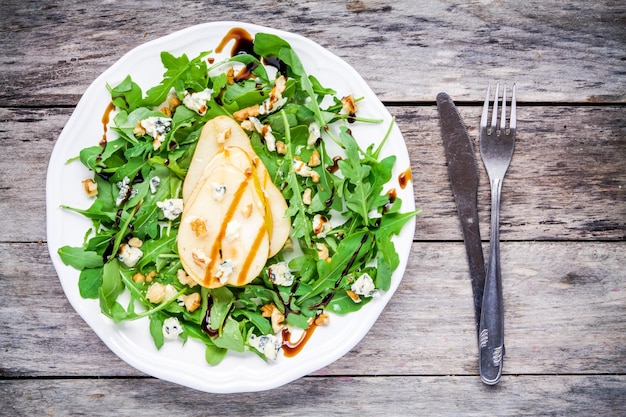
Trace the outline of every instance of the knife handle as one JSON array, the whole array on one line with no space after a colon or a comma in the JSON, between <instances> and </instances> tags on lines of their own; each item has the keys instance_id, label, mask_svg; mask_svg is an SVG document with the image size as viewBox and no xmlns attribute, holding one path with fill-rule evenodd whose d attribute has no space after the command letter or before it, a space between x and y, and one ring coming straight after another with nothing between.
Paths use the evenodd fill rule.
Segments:
<instances>
[{"instance_id":1,"label":"knife handle","mask_svg":"<svg viewBox=\"0 0 626 417\"><path fill-rule=\"evenodd\" d=\"M498 383L502 373L504 350L504 315L500 263L499 232L499 221L501 181L496 181L492 184L492 198L490 244L489 258L484 290L479 333L479 366L481 379L485 384L494 385Z\"/></svg>"}]
</instances>

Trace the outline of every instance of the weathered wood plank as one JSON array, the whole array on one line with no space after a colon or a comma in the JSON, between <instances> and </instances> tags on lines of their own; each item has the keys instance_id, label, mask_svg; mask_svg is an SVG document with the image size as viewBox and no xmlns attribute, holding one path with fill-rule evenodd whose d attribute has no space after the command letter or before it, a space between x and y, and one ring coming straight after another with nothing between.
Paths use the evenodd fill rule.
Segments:
<instances>
[{"instance_id":1,"label":"weathered wood plank","mask_svg":"<svg viewBox=\"0 0 626 417\"><path fill-rule=\"evenodd\" d=\"M501 219L502 238L508 240L624 240L626 236L626 161L626 121L622 107L520 107L519 112L519 130L514 158L504 183ZM3 152L0 162L0 214L0 241L34 242L45 239L45 184L47 161L58 136L72 109L56 108L44 109L0 108L0 142ZM418 218L416 240L461 240L461 235L448 176L435 107L420 107L390 107L404 135L411 155L416 203L424 211ZM488 180L477 152L481 176L481 185L479 193L480 216L483 239L488 239L490 199ZM459 108L477 145L477 128L480 112L479 107L467 106Z\"/></svg>"},{"instance_id":2,"label":"weathered wood plank","mask_svg":"<svg viewBox=\"0 0 626 417\"><path fill-rule=\"evenodd\" d=\"M605 374L626 372L626 289L623 277L623 267L626 244L622 242L504 242L502 246L502 270L504 287L506 339L505 381L512 374ZM459 243L425 243L414 243L406 274L396 294L366 338L346 356L316 374L324 375L477 375L477 355L470 287L463 245ZM48 258L46 244L0 244L0 293L4 295L4 302L0 304L0 351L2 355L0 377L46 376L118 376L143 375L118 360L77 315L67 301Z\"/></svg>"},{"instance_id":3,"label":"weathered wood plank","mask_svg":"<svg viewBox=\"0 0 626 417\"><path fill-rule=\"evenodd\" d=\"M626 376L528 376L512 377L493 389L484 385L472 377L446 377L415 378L407 377L341 378L307 377L279 389L258 393L223 395L206 394L153 379L15 380L0 381L0 394L4 399L3 410L13 416L32 416L36 415L65 416L73 415L108 416L113 412L117 415L148 416L231 416L236 415L313 416L325 415L342 416L370 416L383 415L396 416L429 415L480 416L488 415L507 416L617 416L626 413L623 395L626 388ZM393 398L380 394L394 392Z\"/></svg>"},{"instance_id":4,"label":"weathered wood plank","mask_svg":"<svg viewBox=\"0 0 626 417\"><path fill-rule=\"evenodd\" d=\"M0 58L0 102L4 106L24 105L37 106L55 104L73 105L92 80L133 47L191 25L220 20L237 20L269 26L307 36L343 58L360 72L382 99L392 101L433 101L438 90L444 88L459 99L477 101L488 80L498 79L518 82L521 101L570 102L624 102L626 98L624 83L624 44L626 40L626 7L623 2L603 1L548 2L533 1L532 5L515 1L432 1L422 4L411 1L316 1L312 2L240 1L198 3L186 0L167 5L159 1L128 1L86 3L74 0L43 5L34 1L11 0L4 5L0 23L4 43Z\"/></svg>"}]
</instances>

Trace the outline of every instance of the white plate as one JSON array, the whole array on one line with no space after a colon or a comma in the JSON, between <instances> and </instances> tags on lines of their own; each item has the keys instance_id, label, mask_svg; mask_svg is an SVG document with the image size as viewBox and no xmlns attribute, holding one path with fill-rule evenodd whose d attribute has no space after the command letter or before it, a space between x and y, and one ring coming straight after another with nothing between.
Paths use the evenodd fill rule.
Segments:
<instances>
[{"instance_id":1,"label":"white plate","mask_svg":"<svg viewBox=\"0 0 626 417\"><path fill-rule=\"evenodd\" d=\"M308 73L316 76L324 86L334 88L340 97L350 94L366 99L359 103L359 116L385 119L382 124L353 126L353 134L362 143L363 137L377 142L383 138L392 117L357 72L344 61L312 41L298 35L240 22L217 22L194 26L149 42L130 51L95 80L87 89L58 139L49 162L46 194L48 243L51 257L68 300L80 315L111 350L130 365L149 375L207 392L224 393L256 391L274 388L324 367L343 356L365 336L397 288L404 273L414 231L414 221L408 223L395 241L401 263L393 275L391 289L380 295L358 312L342 316L332 315L330 325L317 329L302 351L292 359L280 356L274 363L266 363L253 353L235 354L231 352L218 366L207 366L204 357L204 344L191 338L187 343L169 342L160 350L156 349L150 335L147 319L115 324L101 313L97 300L83 300L78 291L78 271L63 264L56 251L64 245L80 246L91 222L77 214L61 209L59 205L87 208L91 203L82 188L81 180L92 176L78 161L67 164L68 160L77 156L82 147L97 145L103 133L102 115L111 99L105 85L116 85L129 74L145 90L161 81L163 71L159 52L168 51L177 56L185 52L191 59L202 51L213 50L232 27L242 27L252 35L258 32L273 33L288 41L299 55ZM403 189L397 183L398 176L411 166L406 146L398 127L394 127L383 153L397 155L393 184L403 202L403 212L415 209L412 184ZM225 55L231 49L229 44L225 49Z\"/></svg>"}]
</instances>

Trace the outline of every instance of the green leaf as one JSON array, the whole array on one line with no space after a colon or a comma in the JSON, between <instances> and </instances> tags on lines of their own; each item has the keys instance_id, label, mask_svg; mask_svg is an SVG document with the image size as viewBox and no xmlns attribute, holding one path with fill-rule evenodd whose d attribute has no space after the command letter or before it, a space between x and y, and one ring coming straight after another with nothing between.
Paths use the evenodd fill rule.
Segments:
<instances>
[{"instance_id":1,"label":"green leaf","mask_svg":"<svg viewBox=\"0 0 626 417\"><path fill-rule=\"evenodd\" d=\"M224 348L220 348L214 345L206 345L205 358L206 362L210 365L218 365L224 358L228 350Z\"/></svg>"},{"instance_id":2,"label":"green leaf","mask_svg":"<svg viewBox=\"0 0 626 417\"><path fill-rule=\"evenodd\" d=\"M139 85L132 81L131 77L127 76L122 82L115 87L111 88L108 84L107 87L111 95L113 104L120 109L131 111L140 105L142 98L142 91Z\"/></svg>"},{"instance_id":3,"label":"green leaf","mask_svg":"<svg viewBox=\"0 0 626 417\"><path fill-rule=\"evenodd\" d=\"M58 249L58 254L65 265L71 266L78 270L82 270L88 268L95 268L103 266L103 258L94 251L87 251L80 247L64 246Z\"/></svg>"},{"instance_id":4,"label":"green leaf","mask_svg":"<svg viewBox=\"0 0 626 417\"><path fill-rule=\"evenodd\" d=\"M78 286L81 297L88 299L97 299L100 286L101 286L103 278L102 277L103 272L103 268L88 268L82 270L79 276Z\"/></svg>"},{"instance_id":5,"label":"green leaf","mask_svg":"<svg viewBox=\"0 0 626 417\"><path fill-rule=\"evenodd\" d=\"M103 279L102 284L99 290L99 295L101 311L107 316L111 318L115 316L119 316L119 308L116 306L122 307L115 301L124 289L124 285L121 278L119 264L117 259L113 258L113 260L104 264L103 271Z\"/></svg>"},{"instance_id":6,"label":"green leaf","mask_svg":"<svg viewBox=\"0 0 626 417\"><path fill-rule=\"evenodd\" d=\"M115 211L110 211L110 207L101 199L96 199L93 203L87 210L80 209L67 206L60 206L63 208L80 214L88 218L93 220L114 222L116 217Z\"/></svg>"},{"instance_id":7,"label":"green leaf","mask_svg":"<svg viewBox=\"0 0 626 417\"><path fill-rule=\"evenodd\" d=\"M159 313L149 315L149 320L150 324L149 327L150 333L154 341L156 347L159 349L164 345L164 341L163 330L162 330L165 317L164 315Z\"/></svg>"},{"instance_id":8,"label":"green leaf","mask_svg":"<svg viewBox=\"0 0 626 417\"><path fill-rule=\"evenodd\" d=\"M396 269L399 264L399 258L392 240L392 235L398 235L405 224L413 218L420 211L414 211L400 214L396 213L383 215L378 229L376 232L376 243L379 253L377 261L382 274L379 278L381 287L387 286L390 279L391 272Z\"/></svg>"},{"instance_id":9,"label":"green leaf","mask_svg":"<svg viewBox=\"0 0 626 417\"><path fill-rule=\"evenodd\" d=\"M285 320L287 324L301 329L307 329L309 326L309 317L305 316L306 315L291 313L286 316Z\"/></svg>"},{"instance_id":10,"label":"green leaf","mask_svg":"<svg viewBox=\"0 0 626 417\"><path fill-rule=\"evenodd\" d=\"M213 339L215 346L239 352L243 352L245 348L243 337L239 327L239 323L230 316L225 321L221 334L217 338Z\"/></svg>"},{"instance_id":11,"label":"green leaf","mask_svg":"<svg viewBox=\"0 0 626 417\"><path fill-rule=\"evenodd\" d=\"M233 317L237 317L242 316L249 320L259 331L262 334L268 334L273 333L272 327L270 321L259 313L255 311L251 311L246 309L237 309L232 312Z\"/></svg>"},{"instance_id":12,"label":"green leaf","mask_svg":"<svg viewBox=\"0 0 626 417\"><path fill-rule=\"evenodd\" d=\"M173 254L173 248L176 244L177 234L177 229L171 231L171 235L166 235L161 238L148 240L143 244L141 248L143 255L136 267L137 269L141 269L150 263L156 263L158 255Z\"/></svg>"},{"instance_id":13,"label":"green leaf","mask_svg":"<svg viewBox=\"0 0 626 417\"><path fill-rule=\"evenodd\" d=\"M158 85L149 89L143 102L142 105L147 107L156 106L164 102L171 90L174 89L179 92L189 87L196 91L201 91L206 87L208 80L208 73L206 63L202 60L210 52L203 52L191 61L186 54L176 57L169 52L163 51L161 54L161 60L166 70L162 82Z\"/></svg>"},{"instance_id":14,"label":"green leaf","mask_svg":"<svg viewBox=\"0 0 626 417\"><path fill-rule=\"evenodd\" d=\"M335 295L328 305L329 310L337 314L345 314L355 312L361 309L365 305L373 299L370 297L361 297L361 302L355 302L345 291L341 291Z\"/></svg>"},{"instance_id":15,"label":"green leaf","mask_svg":"<svg viewBox=\"0 0 626 417\"><path fill-rule=\"evenodd\" d=\"M209 291L209 295L213 303L210 310L210 325L211 329L217 330L221 329L227 317L234 300L233 294L227 287L221 287Z\"/></svg>"},{"instance_id":16,"label":"green leaf","mask_svg":"<svg viewBox=\"0 0 626 417\"><path fill-rule=\"evenodd\" d=\"M383 215L379 228L379 230L385 233L392 234L399 234L406 223L407 223L418 214L422 211L420 210L404 213L395 213Z\"/></svg>"},{"instance_id":17,"label":"green leaf","mask_svg":"<svg viewBox=\"0 0 626 417\"><path fill-rule=\"evenodd\" d=\"M97 167L99 163L108 161L114 154L125 147L126 143L123 139L115 139L107 142L104 148L101 146L94 146L82 149L79 154L80 161L83 165L92 170L97 171Z\"/></svg>"},{"instance_id":18,"label":"green leaf","mask_svg":"<svg viewBox=\"0 0 626 417\"><path fill-rule=\"evenodd\" d=\"M318 262L319 278L312 285L311 291L299 299L299 304L308 299L325 291L334 289L340 281L360 264L365 262L368 258L363 256L371 252L373 240L371 233L364 231L359 231L344 238L338 246L337 253L333 256L330 263L322 260Z\"/></svg>"}]
</instances>

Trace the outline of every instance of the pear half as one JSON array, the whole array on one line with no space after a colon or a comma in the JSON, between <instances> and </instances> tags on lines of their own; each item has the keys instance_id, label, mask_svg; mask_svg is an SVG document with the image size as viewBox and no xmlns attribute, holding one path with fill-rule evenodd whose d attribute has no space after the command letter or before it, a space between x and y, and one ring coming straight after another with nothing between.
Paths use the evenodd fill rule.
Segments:
<instances>
[{"instance_id":1,"label":"pear half","mask_svg":"<svg viewBox=\"0 0 626 417\"><path fill-rule=\"evenodd\" d=\"M289 218L285 216L287 204L281 192L272 181L266 167L254 151L250 143L250 139L246 133L236 121L226 116L217 116L206 123L202 131L183 185L183 199L186 204L194 189L204 174L211 169L212 161L215 156L226 149L238 148L246 153L254 166L261 190L265 194L268 228L268 232L270 236L270 250L268 257L273 256L281 250L288 238L291 230L291 223Z\"/></svg>"},{"instance_id":2,"label":"pear half","mask_svg":"<svg viewBox=\"0 0 626 417\"><path fill-rule=\"evenodd\" d=\"M225 163L215 167L210 174L204 176L192 196L193 202L185 206L178 234L178 250L182 265L191 278L204 287L213 288L225 285L244 285L253 280L262 270L268 258L269 248L269 236L265 220L265 212L253 185L254 177L252 170L243 171L231 164Z\"/></svg>"},{"instance_id":3,"label":"pear half","mask_svg":"<svg viewBox=\"0 0 626 417\"><path fill-rule=\"evenodd\" d=\"M245 285L259 275L268 259L282 249L289 236L291 228L290 219L284 215L288 205L279 189L273 183L266 168L251 146L247 135L237 122L225 116L219 116L206 123L202 131L191 163L183 185L184 209L178 236L178 250L183 267L192 279L204 287L213 288L225 285Z\"/></svg>"}]
</instances>

